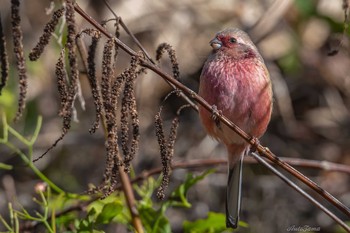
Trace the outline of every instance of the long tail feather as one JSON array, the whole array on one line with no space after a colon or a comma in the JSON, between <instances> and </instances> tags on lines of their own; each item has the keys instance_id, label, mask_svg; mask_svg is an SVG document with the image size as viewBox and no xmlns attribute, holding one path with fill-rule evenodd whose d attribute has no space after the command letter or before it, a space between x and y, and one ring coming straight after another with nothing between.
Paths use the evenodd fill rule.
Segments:
<instances>
[{"instance_id":1,"label":"long tail feather","mask_svg":"<svg viewBox=\"0 0 350 233\"><path fill-rule=\"evenodd\" d=\"M241 203L242 175L242 171L243 157L238 161L237 162L233 167L229 167L228 182L227 188L226 203L226 226L234 229L238 227L239 218Z\"/></svg>"}]
</instances>

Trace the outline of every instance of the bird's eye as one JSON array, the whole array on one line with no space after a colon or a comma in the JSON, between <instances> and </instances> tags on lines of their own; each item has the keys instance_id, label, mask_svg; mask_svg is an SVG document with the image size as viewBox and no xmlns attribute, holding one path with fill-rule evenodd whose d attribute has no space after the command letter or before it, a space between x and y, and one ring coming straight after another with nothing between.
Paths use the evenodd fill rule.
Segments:
<instances>
[{"instance_id":1,"label":"bird's eye","mask_svg":"<svg viewBox=\"0 0 350 233\"><path fill-rule=\"evenodd\" d=\"M232 37L229 39L230 43L236 43L237 42L236 38Z\"/></svg>"}]
</instances>

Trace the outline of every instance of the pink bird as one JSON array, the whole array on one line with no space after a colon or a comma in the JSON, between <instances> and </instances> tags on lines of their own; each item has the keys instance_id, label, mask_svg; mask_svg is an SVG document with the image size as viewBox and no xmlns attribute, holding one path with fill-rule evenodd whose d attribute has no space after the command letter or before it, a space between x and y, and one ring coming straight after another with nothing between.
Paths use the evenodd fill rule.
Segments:
<instances>
[{"instance_id":1,"label":"pink bird","mask_svg":"<svg viewBox=\"0 0 350 233\"><path fill-rule=\"evenodd\" d=\"M209 42L213 50L205 63L201 74L200 81L199 95L225 116L247 133L253 137L260 138L265 132L271 117L272 107L272 92L271 83L268 71L261 56L256 47L247 34L239 29L233 29L231 28L217 33L214 39ZM228 153L228 165L229 169L226 199L226 227L237 228L239 220L239 216L241 201L242 162L245 154L249 153L250 146L246 141L225 125L214 121L212 113L200 106L199 112L202 123L209 135L220 141L226 146Z\"/></svg>"}]
</instances>

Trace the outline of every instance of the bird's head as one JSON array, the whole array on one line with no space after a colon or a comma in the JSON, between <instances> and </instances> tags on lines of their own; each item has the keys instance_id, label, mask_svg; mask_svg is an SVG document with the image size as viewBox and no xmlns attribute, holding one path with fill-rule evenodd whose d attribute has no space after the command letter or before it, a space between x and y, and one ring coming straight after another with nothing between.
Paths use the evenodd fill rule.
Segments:
<instances>
[{"instance_id":1,"label":"bird's head","mask_svg":"<svg viewBox=\"0 0 350 233\"><path fill-rule=\"evenodd\" d=\"M246 33L239 29L234 28L230 28L219 32L216 34L215 38L210 41L210 44L214 51L212 52L226 55L238 60L242 59L251 58L257 58L262 59L257 49L249 37Z\"/></svg>"}]
</instances>

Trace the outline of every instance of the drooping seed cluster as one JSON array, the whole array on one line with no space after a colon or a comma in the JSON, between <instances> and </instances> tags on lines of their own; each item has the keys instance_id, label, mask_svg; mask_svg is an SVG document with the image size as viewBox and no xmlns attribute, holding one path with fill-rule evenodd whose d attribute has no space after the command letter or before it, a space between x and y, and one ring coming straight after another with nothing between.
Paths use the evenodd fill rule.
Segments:
<instances>
[{"instance_id":1,"label":"drooping seed cluster","mask_svg":"<svg viewBox=\"0 0 350 233\"><path fill-rule=\"evenodd\" d=\"M83 100L80 89L76 42L81 42L80 37L84 34L92 38L86 58L85 64L96 112L95 120L88 132L93 133L98 129L101 121L104 123L106 132L105 146L106 150L106 164L102 183L97 187L90 190L91 193L102 192L102 199L115 191L119 183L119 170L123 167L125 172L130 172L131 163L137 152L140 138L139 118L135 93L135 83L138 76L146 72L140 60L145 58L142 53L132 56L128 67L117 75L117 64L119 52L119 46L115 38L119 38L119 19L114 19L115 37L107 40L104 44L102 62L102 74L100 80L97 76L96 61L97 47L101 40L101 33L95 29L86 29L77 34L74 5L73 0L66 0L64 6L54 12L49 22L45 25L43 32L34 48L30 52L29 57L31 61L36 61L41 56L61 18L64 16L67 29L66 43L62 46L55 68L55 75L60 104L58 115L63 118L63 123L61 135L36 161L40 159L60 142L68 132L71 127L72 118L74 119L76 112L74 105L76 99ZM160 147L161 158L163 167L163 180L157 194L158 198L164 198L164 192L169 183L169 179L171 171L171 162L173 155L177 128L179 124L178 117L174 118L171 125L170 133L166 138L163 128L163 122L161 118L162 106L156 117L156 133ZM25 106L25 99L27 88L27 82L22 40L22 33L20 28L19 5L19 0L11 0L12 6L12 27L14 46L14 52L16 56L20 87L19 104L16 119L21 116ZM0 91L6 83L8 72L8 63L2 26L0 20L0 54L1 76ZM179 68L174 49L169 44L163 43L157 48L157 60L160 60L164 52L168 54L172 67L173 74L176 79L180 77ZM100 24L104 27L111 19Z\"/></svg>"},{"instance_id":2,"label":"drooping seed cluster","mask_svg":"<svg viewBox=\"0 0 350 233\"><path fill-rule=\"evenodd\" d=\"M178 112L177 115L173 120L171 124L170 132L168 138L165 137L163 126L163 122L161 116L163 106L161 106L158 112L155 117L155 128L159 146L162 164L162 179L161 184L157 192L157 197L164 200L166 188L168 187L171 173L171 165L174 152L174 146L176 138L179 121L178 115L181 113L181 108ZM165 51L167 52L172 66L173 77L179 81L180 76L180 72L179 65L177 60L176 53L172 46L166 43L161 43L158 47L156 51L156 60L160 61ZM164 102L168 99L170 95L174 93L176 94L178 92L174 91L168 94L164 100Z\"/></svg>"},{"instance_id":3,"label":"drooping seed cluster","mask_svg":"<svg viewBox=\"0 0 350 233\"><path fill-rule=\"evenodd\" d=\"M0 67L1 73L0 92L0 96L1 94L3 89L7 82L9 69L9 63L7 54L6 49L6 42L3 30L1 18L1 13L0 15Z\"/></svg>"},{"instance_id":4,"label":"drooping seed cluster","mask_svg":"<svg viewBox=\"0 0 350 233\"><path fill-rule=\"evenodd\" d=\"M160 152L162 164L162 181L160 186L157 192L157 197L160 199L164 199L165 195L165 191L169 184L170 177L171 171L171 165L174 152L174 146L176 138L177 129L179 124L179 120L178 117L175 117L172 122L170 132L168 138L165 137L163 126L163 122L161 118L162 106L161 106L159 111L155 117L155 124L156 134L158 142L160 148Z\"/></svg>"},{"instance_id":5,"label":"drooping seed cluster","mask_svg":"<svg viewBox=\"0 0 350 233\"><path fill-rule=\"evenodd\" d=\"M73 0L67 0L65 10L65 17L67 25L67 34L66 51L69 63L69 72L67 72L66 66L64 60L64 51L61 51L60 56L56 65L56 71L55 69L58 90L60 98L60 105L59 116L61 116L63 120L62 132L58 139L39 157L34 160L34 162L40 159L44 156L60 142L65 136L68 132L71 127L72 118L75 114L74 101L77 95L78 89L78 74L79 76L77 61L76 50L76 46L75 39L77 35L75 21L75 13L73 4ZM34 54L33 57L37 57ZM45 27L49 28L47 25ZM44 34L46 33L44 30ZM40 36L43 37L44 35Z\"/></svg>"},{"instance_id":6,"label":"drooping seed cluster","mask_svg":"<svg viewBox=\"0 0 350 233\"><path fill-rule=\"evenodd\" d=\"M175 51L172 47L172 46L166 43L163 43L159 45L156 51L156 60L159 61L162 57L165 51L168 53L170 61L172 65L172 67L173 77L178 80L179 80L180 74L179 63L178 63Z\"/></svg>"},{"instance_id":7,"label":"drooping seed cluster","mask_svg":"<svg viewBox=\"0 0 350 233\"><path fill-rule=\"evenodd\" d=\"M103 106L102 105L102 98L100 92L100 87L96 77L96 73L95 60L97 46L100 39L101 35L99 31L90 29L88 33L92 38L92 41L90 46L89 47L87 62L88 64L88 77L92 93L92 96L94 100L95 110L96 114L95 116L95 120L92 126L89 130L90 133L95 133L95 132L99 127L99 125L101 118Z\"/></svg>"},{"instance_id":8,"label":"drooping seed cluster","mask_svg":"<svg viewBox=\"0 0 350 233\"><path fill-rule=\"evenodd\" d=\"M20 26L21 20L19 12L20 2L19 0L11 0L11 16L12 32L14 52L16 59L16 63L18 72L19 82L19 88L18 107L17 112L15 117L15 121L19 120L22 115L25 108L25 103L27 91L27 84L26 65L23 48L23 36L22 31Z\"/></svg>"},{"instance_id":9,"label":"drooping seed cluster","mask_svg":"<svg viewBox=\"0 0 350 233\"><path fill-rule=\"evenodd\" d=\"M67 101L68 92L67 81L67 75L65 61L64 56L65 54L63 49L60 53L60 55L57 63L56 64L55 71L57 86L60 99L60 103L61 105L59 111L59 116L64 117L64 113Z\"/></svg>"},{"instance_id":10,"label":"drooping seed cluster","mask_svg":"<svg viewBox=\"0 0 350 233\"><path fill-rule=\"evenodd\" d=\"M54 12L52 16L50 21L45 25L43 34L40 36L39 41L35 47L32 50L29 55L29 59L32 61L36 61L40 56L43 52L45 48L48 44L53 33L58 23L64 12L64 8L62 7Z\"/></svg>"}]
</instances>

